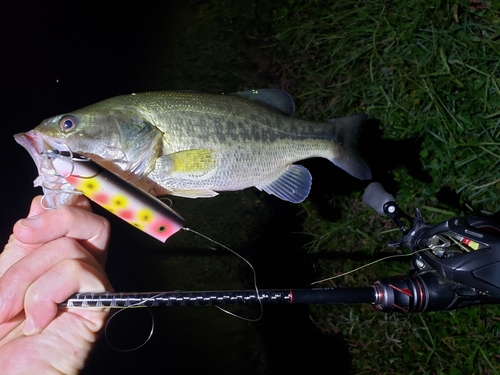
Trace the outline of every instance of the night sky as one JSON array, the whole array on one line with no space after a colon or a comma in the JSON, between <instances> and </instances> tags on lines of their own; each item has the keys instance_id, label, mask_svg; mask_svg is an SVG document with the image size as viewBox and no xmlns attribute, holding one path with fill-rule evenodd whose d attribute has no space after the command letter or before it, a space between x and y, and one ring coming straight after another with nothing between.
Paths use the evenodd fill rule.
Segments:
<instances>
[{"instance_id":1,"label":"night sky","mask_svg":"<svg viewBox=\"0 0 500 375\"><path fill-rule=\"evenodd\" d=\"M171 88L166 81L155 79L165 72L158 72L158 67L168 70L170 43L177 33L182 33L189 17L178 18L181 1L31 1L0 4L1 124L2 188L0 239L2 245L6 242L15 221L26 215L32 198L41 192L40 188L33 188L32 182L38 173L28 153L14 141L13 134L32 129L46 118L86 106L115 95ZM160 373L186 374L203 372L220 374L273 373L294 370L318 371L326 366L343 369L339 360L348 361L348 354L311 329L306 308L287 307L266 312L263 320L253 326L243 321L237 321L214 309L154 312L156 329L152 340L141 349L127 353L117 351L101 340L85 372L91 374L134 374L163 369ZM148 282L146 276L135 271L134 265L141 264L141 256L163 254L164 250L140 233L115 220L112 224L113 235L108 266L113 283L127 291L166 288L158 283L159 275ZM150 319L133 315L122 333L126 336L140 330L138 322ZM289 205L274 199L273 204L291 217L295 217ZM267 358L267 370L263 370L255 357ZM266 261L270 269L288 268L272 264L272 257ZM207 333L200 332L205 325L212 329ZM271 287L285 287L276 283Z\"/></svg>"}]
</instances>

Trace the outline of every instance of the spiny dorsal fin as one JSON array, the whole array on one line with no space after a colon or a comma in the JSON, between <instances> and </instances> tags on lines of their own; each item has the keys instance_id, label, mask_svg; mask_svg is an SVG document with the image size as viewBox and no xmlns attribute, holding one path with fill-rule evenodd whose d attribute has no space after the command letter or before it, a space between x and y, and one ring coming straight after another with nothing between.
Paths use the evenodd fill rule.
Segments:
<instances>
[{"instance_id":1,"label":"spiny dorsal fin","mask_svg":"<svg viewBox=\"0 0 500 375\"><path fill-rule=\"evenodd\" d=\"M290 94L284 90L278 89L254 89L235 93L235 95L246 97L253 99L268 105L272 107L289 116L293 116L295 111L295 106L294 101Z\"/></svg>"}]
</instances>

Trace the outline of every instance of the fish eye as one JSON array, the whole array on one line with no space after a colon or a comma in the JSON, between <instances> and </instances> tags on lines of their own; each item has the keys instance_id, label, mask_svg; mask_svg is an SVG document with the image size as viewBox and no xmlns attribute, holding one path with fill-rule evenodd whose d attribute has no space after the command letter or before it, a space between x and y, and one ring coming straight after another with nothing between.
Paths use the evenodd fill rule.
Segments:
<instances>
[{"instance_id":1,"label":"fish eye","mask_svg":"<svg viewBox=\"0 0 500 375\"><path fill-rule=\"evenodd\" d=\"M64 132L67 132L74 129L78 124L78 120L74 116L70 115L66 115L61 118L59 122L60 129Z\"/></svg>"}]
</instances>

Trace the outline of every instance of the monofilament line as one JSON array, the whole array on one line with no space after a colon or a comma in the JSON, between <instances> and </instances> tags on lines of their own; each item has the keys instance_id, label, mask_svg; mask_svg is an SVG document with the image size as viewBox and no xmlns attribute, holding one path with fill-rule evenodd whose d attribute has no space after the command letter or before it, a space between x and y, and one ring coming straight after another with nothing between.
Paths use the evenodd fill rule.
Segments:
<instances>
[{"instance_id":1,"label":"monofilament line","mask_svg":"<svg viewBox=\"0 0 500 375\"><path fill-rule=\"evenodd\" d=\"M256 294L257 299L259 303L260 309L260 314L258 318L253 319L240 316L222 308L216 305L215 307L228 314L235 317L251 322L255 322L261 319L263 315L263 308L262 303L257 284L256 276L256 272L252 264L245 258L230 248L219 242L214 240L207 236L201 233L196 231L189 228L184 227L183 230L192 232L197 235L223 248L227 250L239 258L247 264L250 268L252 270L253 276L254 289Z\"/></svg>"}]
</instances>

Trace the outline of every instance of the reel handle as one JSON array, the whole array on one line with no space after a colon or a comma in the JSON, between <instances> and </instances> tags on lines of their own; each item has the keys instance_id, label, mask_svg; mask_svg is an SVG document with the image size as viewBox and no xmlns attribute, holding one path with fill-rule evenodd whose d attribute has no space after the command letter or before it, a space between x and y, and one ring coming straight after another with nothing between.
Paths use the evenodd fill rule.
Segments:
<instances>
[{"instance_id":1,"label":"reel handle","mask_svg":"<svg viewBox=\"0 0 500 375\"><path fill-rule=\"evenodd\" d=\"M384 210L384 205L389 202L395 202L394 196L386 192L380 183L376 182L371 182L365 190L362 199L363 203L371 207L377 211L377 213L383 216L387 216Z\"/></svg>"}]
</instances>

